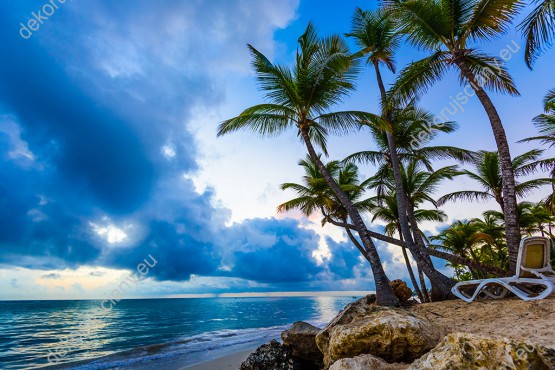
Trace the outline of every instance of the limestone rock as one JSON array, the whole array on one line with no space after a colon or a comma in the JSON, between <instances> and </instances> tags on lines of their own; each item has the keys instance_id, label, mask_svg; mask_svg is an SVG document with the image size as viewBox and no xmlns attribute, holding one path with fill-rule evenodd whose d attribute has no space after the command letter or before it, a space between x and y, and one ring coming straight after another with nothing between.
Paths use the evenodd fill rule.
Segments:
<instances>
[{"instance_id":1,"label":"limestone rock","mask_svg":"<svg viewBox=\"0 0 555 370\"><path fill-rule=\"evenodd\" d=\"M398 299L400 303L404 303L409 299L412 297L412 291L405 282L399 279L390 282L390 284L393 289L394 293Z\"/></svg>"},{"instance_id":2,"label":"limestone rock","mask_svg":"<svg viewBox=\"0 0 555 370\"><path fill-rule=\"evenodd\" d=\"M318 366L315 367L320 367L323 362L323 355L316 344L315 338L321 329L314 326L308 323L299 321L294 323L291 328L281 333L283 344L291 347L292 355L298 359L312 362Z\"/></svg>"},{"instance_id":3,"label":"limestone rock","mask_svg":"<svg viewBox=\"0 0 555 370\"><path fill-rule=\"evenodd\" d=\"M529 369L539 370L550 369L555 369L555 350L537 344L504 338L491 338L465 333L452 333L443 339L438 346L412 364L408 369L413 370L456 370L479 369L487 370L510 369L520 370Z\"/></svg>"},{"instance_id":4,"label":"limestone rock","mask_svg":"<svg viewBox=\"0 0 555 370\"><path fill-rule=\"evenodd\" d=\"M431 322L427 319L416 315L402 309L380 307L373 304L376 297L368 296L346 306L316 337L316 343L324 355L324 366L329 366L334 362L342 358L349 358L364 354L370 354L382 358L388 362L411 362L436 346L445 334L444 328Z\"/></svg>"},{"instance_id":5,"label":"limestone rock","mask_svg":"<svg viewBox=\"0 0 555 370\"><path fill-rule=\"evenodd\" d=\"M410 365L406 364L397 364L399 363L390 364L381 359L371 355L363 355L357 356L353 358L347 358L341 359L335 362L328 370L405 370Z\"/></svg>"},{"instance_id":6,"label":"limestone rock","mask_svg":"<svg viewBox=\"0 0 555 370\"><path fill-rule=\"evenodd\" d=\"M265 344L256 349L256 351L250 354L246 360L240 365L240 370L301 370L301 367L293 360L290 348L281 344L274 339L267 344Z\"/></svg>"}]
</instances>

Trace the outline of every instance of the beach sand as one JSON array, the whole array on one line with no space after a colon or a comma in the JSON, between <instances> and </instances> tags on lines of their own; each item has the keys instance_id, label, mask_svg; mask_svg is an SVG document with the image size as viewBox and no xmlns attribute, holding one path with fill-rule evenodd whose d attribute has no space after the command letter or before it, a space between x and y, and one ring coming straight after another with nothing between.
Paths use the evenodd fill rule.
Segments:
<instances>
[{"instance_id":1,"label":"beach sand","mask_svg":"<svg viewBox=\"0 0 555 370\"><path fill-rule=\"evenodd\" d=\"M546 299L526 302L517 298L510 298L494 300L478 301L467 303L461 300L455 300L417 305L410 308L411 311L443 325L451 332L466 332L486 336L508 337L514 339L524 339L544 345L555 349L555 336L552 331L555 326L555 296Z\"/></svg>"},{"instance_id":2,"label":"beach sand","mask_svg":"<svg viewBox=\"0 0 555 370\"><path fill-rule=\"evenodd\" d=\"M254 348L246 351L239 352L226 356L202 363L181 368L180 370L238 370L242 362L245 361L249 354L255 350Z\"/></svg>"}]
</instances>

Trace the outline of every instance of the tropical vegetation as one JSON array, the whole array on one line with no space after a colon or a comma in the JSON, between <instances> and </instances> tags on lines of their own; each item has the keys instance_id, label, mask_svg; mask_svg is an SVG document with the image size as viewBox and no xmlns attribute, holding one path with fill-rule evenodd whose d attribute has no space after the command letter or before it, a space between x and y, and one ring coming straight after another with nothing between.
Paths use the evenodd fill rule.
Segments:
<instances>
[{"instance_id":1,"label":"tropical vegetation","mask_svg":"<svg viewBox=\"0 0 555 370\"><path fill-rule=\"evenodd\" d=\"M322 223L342 228L349 240L370 265L374 278L378 304L390 306L398 303L379 255L384 242L400 247L412 286L421 301L447 299L456 280L509 275L515 270L519 242L522 236L536 234L555 239L555 158L546 157L547 150L555 146L555 89L548 92L544 102L544 112L532 120L539 134L520 141L536 142L543 146L513 157L499 111L489 95L494 92L518 95L517 87L503 61L478 49L507 31L518 14L526 7L523 1L455 0L387 0L376 10L355 9L350 33L320 37L314 25L310 23L299 39L293 66L274 64L253 46L249 45L253 69L266 102L248 108L218 126L218 136L241 130L272 138L289 130L295 131L308 155L298 163L305 170L301 181L281 184L282 190L295 193L294 198L277 206L279 212L300 211L307 217L319 214ZM497 151L476 150L433 144L439 134L452 134L458 127L455 122L438 122L434 115L419 105L420 98L450 70L454 70L462 84L470 86L485 111ZM526 62L529 67L546 50L553 37L555 1L533 1L533 10L518 27L526 38ZM334 110L354 91L363 63L369 66L376 83L380 110L376 112ZM328 135L352 134L368 136L368 149L351 154L343 159L328 160ZM491 200L498 207L484 212L481 217L468 220L452 219L442 207L451 202L483 203ZM405 41L428 55L411 63L397 73L395 58L400 44ZM528 198L549 186L552 192L541 201L531 202ZM470 181L478 186L446 191L446 185ZM442 265L440 259L453 269L454 277L449 277L437 267ZM386 88L382 66L395 78L390 87ZM349 49L348 39L357 45L354 52Z\"/></svg>"}]
</instances>

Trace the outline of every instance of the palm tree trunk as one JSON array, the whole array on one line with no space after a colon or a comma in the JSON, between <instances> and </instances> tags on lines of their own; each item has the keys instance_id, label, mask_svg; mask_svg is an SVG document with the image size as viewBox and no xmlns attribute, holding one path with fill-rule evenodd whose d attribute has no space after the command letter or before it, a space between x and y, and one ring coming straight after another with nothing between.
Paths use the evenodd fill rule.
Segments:
<instances>
[{"instance_id":1,"label":"palm tree trunk","mask_svg":"<svg viewBox=\"0 0 555 370\"><path fill-rule=\"evenodd\" d=\"M431 248L427 248L426 250L429 255L435 257L457 264L479 269L490 273L495 276L500 277L507 275L507 271L496 267L478 262L456 255ZM381 234L368 230L365 231L369 238L374 238L395 245L402 247L407 247L406 242ZM329 220L330 223L336 226L356 230L356 226L335 221L333 220Z\"/></svg>"},{"instance_id":2,"label":"palm tree trunk","mask_svg":"<svg viewBox=\"0 0 555 370\"><path fill-rule=\"evenodd\" d=\"M371 256L370 256L368 252L358 241L354 236L350 228L346 227L344 229L346 232L349 238L354 245L370 264L372 264ZM375 249L375 246L372 240L371 242Z\"/></svg>"},{"instance_id":3,"label":"palm tree trunk","mask_svg":"<svg viewBox=\"0 0 555 370\"><path fill-rule=\"evenodd\" d=\"M424 302L424 298L419 286L416 280L406 249L406 247L402 247L402 251L403 255L409 275L415 291L416 291L417 295L419 298L420 302ZM402 234L400 229L399 227L398 231L400 239L401 240L403 240Z\"/></svg>"},{"instance_id":4,"label":"palm tree trunk","mask_svg":"<svg viewBox=\"0 0 555 370\"><path fill-rule=\"evenodd\" d=\"M421 269L418 268L418 270L419 278L423 293L425 298L425 302L431 302L431 300L427 289L424 275Z\"/></svg>"},{"instance_id":5,"label":"palm tree trunk","mask_svg":"<svg viewBox=\"0 0 555 370\"><path fill-rule=\"evenodd\" d=\"M393 136L390 132L386 132L389 153L394 176L400 228L407 246L411 252L419 268L423 270L429 278L433 285L437 287L438 296L438 300L447 299L451 293L451 289L454 284L452 280L437 271L431 262L428 262L424 256L426 250L422 250L416 245L412 235L407 214L408 206L408 202L403 184L400 162L398 157L396 144ZM382 102L386 102L386 92L380 72L378 63L376 61L374 65L381 96ZM389 121L387 112L384 112L384 118Z\"/></svg>"},{"instance_id":6,"label":"palm tree trunk","mask_svg":"<svg viewBox=\"0 0 555 370\"><path fill-rule=\"evenodd\" d=\"M409 201L407 211L409 220L413 236L416 243L419 248L424 251L423 256L428 263L433 266L433 263L428 253L427 249L425 245L416 220L414 207ZM431 300L434 301L442 300L444 294L441 289L435 285L435 280L430 279L432 287L431 291L432 295ZM446 279L450 279L438 271L434 269L435 271ZM455 284L453 283L451 287Z\"/></svg>"},{"instance_id":7,"label":"palm tree trunk","mask_svg":"<svg viewBox=\"0 0 555 370\"><path fill-rule=\"evenodd\" d=\"M313 146L309 136L307 126L301 126L300 132L310 156L314 161L322 174L326 182L330 187L341 203L346 209L357 231L367 253L371 266L374 277L376 288L376 304L383 306L398 306L399 302L390 284L390 282L384 270L378 253L371 239L366 232L366 226L360 215L346 194L340 188L319 158Z\"/></svg>"},{"instance_id":8,"label":"palm tree trunk","mask_svg":"<svg viewBox=\"0 0 555 370\"><path fill-rule=\"evenodd\" d=\"M488 116L493 132L498 150L503 187L503 196L505 227L511 273L515 273L519 246L521 238L517 208L517 203L515 187L515 179L509 147L504 128L499 115L493 103L481 85L477 80L475 75L471 69L467 66L463 58L458 58L456 62L466 80L469 82L483 106Z\"/></svg>"}]
</instances>

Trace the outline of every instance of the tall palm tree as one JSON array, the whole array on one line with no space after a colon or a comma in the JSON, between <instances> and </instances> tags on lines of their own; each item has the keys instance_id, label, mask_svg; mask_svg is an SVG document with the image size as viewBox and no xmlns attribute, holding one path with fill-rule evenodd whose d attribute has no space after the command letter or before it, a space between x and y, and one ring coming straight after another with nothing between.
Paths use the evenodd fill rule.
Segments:
<instances>
[{"instance_id":1,"label":"tall palm tree","mask_svg":"<svg viewBox=\"0 0 555 370\"><path fill-rule=\"evenodd\" d=\"M528 138L520 141L537 141L549 147L555 146L555 89L551 89L546 95L543 101L544 109L544 113L534 117L533 122L541 135Z\"/></svg>"},{"instance_id":2,"label":"tall palm tree","mask_svg":"<svg viewBox=\"0 0 555 370\"><path fill-rule=\"evenodd\" d=\"M385 133L391 166L394 177L400 227L404 240L420 268L422 268L443 297L447 297L453 284L451 280L437 271L422 248L415 241L409 223L408 204L403 187L400 161L394 136L395 128L395 122L390 111L385 108L386 92L380 69L382 63L395 73L395 64L392 56L399 44L400 38L396 30L396 24L387 12L380 10L370 12L357 8L354 15L352 31L348 36L353 37L361 49L357 54L365 57L368 64L372 66L375 72L381 98L384 107L382 114L383 126L387 127Z\"/></svg>"},{"instance_id":3,"label":"tall palm tree","mask_svg":"<svg viewBox=\"0 0 555 370\"><path fill-rule=\"evenodd\" d=\"M533 123L539 131L540 135L521 140L520 142L538 141L549 148L555 147L555 89L551 89L544 99L544 113L533 118ZM545 159L537 160L536 164L543 169L549 171L552 179L555 179L555 158L549 158ZM544 202L552 214L555 215L555 181L552 185L552 193L545 198Z\"/></svg>"},{"instance_id":4,"label":"tall palm tree","mask_svg":"<svg viewBox=\"0 0 555 370\"><path fill-rule=\"evenodd\" d=\"M386 223L385 228L386 235L393 236L397 233L399 238L403 240L398 214L397 198L394 193L379 196L371 198L372 204L370 212L374 215L371 221L380 220ZM401 247L406 266L412 283L419 297L422 302L429 301L425 287L425 284L421 281L422 290L420 290L416 279L405 247ZM437 210L429 210L419 209L415 211L415 217L418 222L431 221L444 222L447 217L444 212Z\"/></svg>"},{"instance_id":5,"label":"tall palm tree","mask_svg":"<svg viewBox=\"0 0 555 370\"><path fill-rule=\"evenodd\" d=\"M438 199L438 204L442 205L450 201L468 200L469 201L480 201L495 200L499 205L502 211L506 209L505 199L503 196L503 180L500 168L499 157L496 152L480 151L476 153L472 170L462 170L458 174L465 175L479 183L483 190L468 190L453 192L443 196ZM526 175L537 169L536 164L543 151L535 149L514 158L512 162L514 173L517 175ZM543 185L552 184L553 179L545 178L539 178L517 183L515 188L517 196L523 197L529 194Z\"/></svg>"},{"instance_id":6,"label":"tall palm tree","mask_svg":"<svg viewBox=\"0 0 555 370\"><path fill-rule=\"evenodd\" d=\"M376 286L377 304L388 306L398 305L398 301L383 269L380 258L360 214L344 192L329 173L317 154L315 144L326 154L326 133L342 133L358 127L361 121L369 120L369 114L357 111L331 112L331 108L352 91L358 70L354 64L347 45L342 38L336 35L324 38L319 38L313 25L309 24L305 32L299 39L299 46L293 68L272 64L270 60L252 46L248 45L253 58L253 65L261 89L266 92L265 97L269 102L248 108L237 116L221 123L218 129L219 136L240 130L248 130L263 136L275 136L291 128L295 129L312 159L317 165L327 183L347 211L370 258Z\"/></svg>"},{"instance_id":7,"label":"tall palm tree","mask_svg":"<svg viewBox=\"0 0 555 370\"><path fill-rule=\"evenodd\" d=\"M525 61L528 67L532 69L533 64L539 55L552 43L555 32L555 0L532 0L531 2L536 5L532 11L518 27L523 33L526 39L525 56Z\"/></svg>"},{"instance_id":8,"label":"tall palm tree","mask_svg":"<svg viewBox=\"0 0 555 370\"><path fill-rule=\"evenodd\" d=\"M457 173L456 166L449 166L430 172L423 170L419 160L412 160L405 166L401 166L403 186L407 202L407 212L409 220L409 224L416 243L428 256L429 252L426 246L424 238L419 226L419 221L417 217L418 209L423 202L428 202L437 208L437 202L432 198L432 194L436 192L440 183L447 179L452 179ZM371 177L368 181L369 187L374 188L386 187L390 193L395 189L391 176L383 178L379 175ZM437 295L437 288L432 282L432 295ZM431 259L427 256L429 263L432 264ZM419 274L422 269L419 268ZM425 280L421 277L421 281Z\"/></svg>"},{"instance_id":9,"label":"tall palm tree","mask_svg":"<svg viewBox=\"0 0 555 370\"><path fill-rule=\"evenodd\" d=\"M519 95L510 75L500 59L486 54L468 44L472 41L487 41L505 32L522 5L520 0L502 0L498 1L484 0L385 0L384 4L394 15L398 22L400 31L408 36L408 41L420 49L432 52L430 56L412 63L402 71L391 91L392 101L411 99L416 95L424 93L435 82L441 79L450 67L456 67L459 73L461 83L466 83L470 85L487 113L493 132L499 154L501 173L503 180L503 196L505 205L506 235L510 254L511 270L515 271L519 243L521 237L518 223L515 181L507 137L499 114L484 87L514 95Z\"/></svg>"},{"instance_id":10,"label":"tall palm tree","mask_svg":"<svg viewBox=\"0 0 555 370\"><path fill-rule=\"evenodd\" d=\"M308 156L303 160L299 161L299 165L303 167L305 173L302 184L292 183L285 183L281 185L281 190L294 190L299 196L281 204L277 208L278 212L286 212L297 208L307 217L319 212L323 216L322 225L335 221L346 224L349 216L346 209L339 201L328 185L315 162ZM359 182L358 169L354 164L341 165L339 161L331 161L324 165L339 186L347 195L356 209L360 212L368 211L372 204L367 200L361 199L365 192L365 184ZM346 232L350 240L366 259L371 263L371 258L365 249L358 241L349 228L345 227Z\"/></svg>"}]
</instances>

